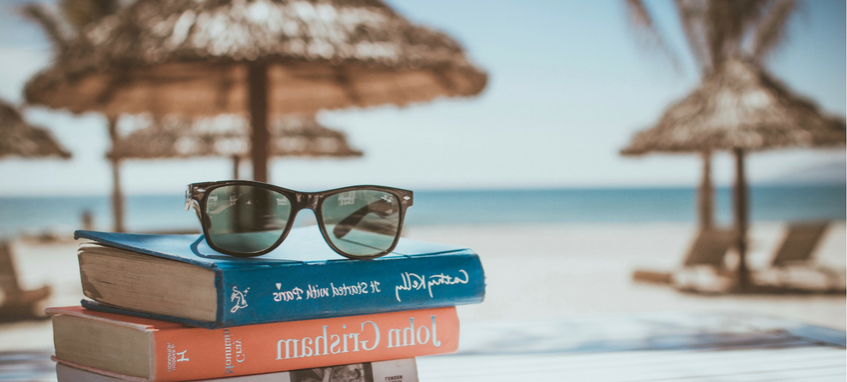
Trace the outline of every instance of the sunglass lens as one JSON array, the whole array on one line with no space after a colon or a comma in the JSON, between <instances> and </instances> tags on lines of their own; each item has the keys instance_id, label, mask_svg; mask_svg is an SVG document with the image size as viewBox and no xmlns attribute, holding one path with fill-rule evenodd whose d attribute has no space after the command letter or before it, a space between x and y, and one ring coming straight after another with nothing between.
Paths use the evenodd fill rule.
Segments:
<instances>
[{"instance_id":1,"label":"sunglass lens","mask_svg":"<svg viewBox=\"0 0 847 382\"><path fill-rule=\"evenodd\" d=\"M374 190L359 190L338 193L325 198L321 208L321 213L327 235L334 246L341 251L351 256L372 256L388 250L395 242L399 235L400 225L400 206L398 198L390 193Z\"/></svg>"},{"instance_id":2,"label":"sunglass lens","mask_svg":"<svg viewBox=\"0 0 847 382\"><path fill-rule=\"evenodd\" d=\"M247 255L268 249L281 237L287 225L291 210L290 200L284 195L267 189L250 186L224 186L212 190L208 197L206 207L208 240L217 247L227 251Z\"/></svg>"}]
</instances>

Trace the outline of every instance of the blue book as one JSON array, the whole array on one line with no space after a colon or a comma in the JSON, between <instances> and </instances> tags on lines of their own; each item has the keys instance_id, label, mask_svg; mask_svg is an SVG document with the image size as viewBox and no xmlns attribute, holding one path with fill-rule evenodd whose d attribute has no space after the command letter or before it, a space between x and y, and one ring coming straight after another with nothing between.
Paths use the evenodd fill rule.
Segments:
<instances>
[{"instance_id":1,"label":"blue book","mask_svg":"<svg viewBox=\"0 0 847 382\"><path fill-rule=\"evenodd\" d=\"M401 238L392 254L372 260L350 260L342 257L329 248L315 225L292 230L280 247L265 255L252 258L238 258L218 253L210 248L202 235L156 235L77 231L75 237L93 241L81 245L78 253L83 290L89 300L83 300L83 306L90 309L169 321L194 326L213 328L438 307L482 302L485 290L484 273L478 256L472 249Z\"/></svg>"}]
</instances>

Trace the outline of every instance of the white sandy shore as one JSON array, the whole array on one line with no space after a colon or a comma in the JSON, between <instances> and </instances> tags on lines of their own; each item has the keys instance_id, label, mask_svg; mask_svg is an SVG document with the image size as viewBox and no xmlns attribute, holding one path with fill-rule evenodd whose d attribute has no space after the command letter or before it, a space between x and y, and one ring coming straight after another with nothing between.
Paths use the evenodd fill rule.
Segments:
<instances>
[{"instance_id":1,"label":"white sandy shore","mask_svg":"<svg viewBox=\"0 0 847 382\"><path fill-rule=\"evenodd\" d=\"M707 296L679 293L667 287L632 283L631 270L640 267L671 270L679 264L696 231L691 224L652 223L648 224L596 224L592 225L560 224L468 226L430 226L408 227L405 236L416 239L469 246L480 254L486 274L486 298L483 304L459 307L462 322L547 318L668 311L692 311L751 312L788 318L844 330L847 318L845 296L798 295L794 296ZM59 244L15 243L17 265L26 287L33 288L46 284L52 285L55 292L47 304L53 306L78 304L82 296L76 259L76 243ZM52 349L52 336L49 321L0 324L0 350ZM781 237L784 227L775 223L760 223L752 226L750 263L755 268L762 268L767 264ZM847 233L841 222L830 229L817 255L820 262L844 269Z\"/></svg>"}]
</instances>

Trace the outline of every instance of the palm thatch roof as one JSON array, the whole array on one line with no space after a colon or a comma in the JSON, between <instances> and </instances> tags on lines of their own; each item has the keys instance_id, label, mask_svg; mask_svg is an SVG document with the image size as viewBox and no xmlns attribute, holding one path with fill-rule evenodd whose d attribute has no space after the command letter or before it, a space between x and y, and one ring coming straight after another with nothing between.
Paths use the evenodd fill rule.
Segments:
<instances>
[{"instance_id":1,"label":"palm thatch roof","mask_svg":"<svg viewBox=\"0 0 847 382\"><path fill-rule=\"evenodd\" d=\"M70 153L57 142L49 131L43 128L33 126L26 123L19 112L12 106L0 100L0 157L17 156L26 158L45 157L56 157L67 159L71 157Z\"/></svg>"},{"instance_id":2,"label":"palm thatch roof","mask_svg":"<svg viewBox=\"0 0 847 382\"><path fill-rule=\"evenodd\" d=\"M249 124L243 117L235 115L223 115L211 118L201 118L191 122L175 117L170 117L154 122L152 118L134 117L135 125L147 126L138 129L116 142L114 146L106 155L122 159L148 159L204 157L215 156L230 157L234 156L245 157L249 156ZM277 119L271 125L271 134L270 155L280 157L290 156L305 157L360 157L364 154L350 146L344 133L322 126L312 117L301 117L290 116Z\"/></svg>"},{"instance_id":3,"label":"palm thatch roof","mask_svg":"<svg viewBox=\"0 0 847 382\"><path fill-rule=\"evenodd\" d=\"M797 95L758 66L744 60L734 59L728 61L719 69L704 77L701 85L686 97L668 108L657 125L637 133L628 146L620 152L624 155L640 155L652 152L685 152L741 149L745 151L754 151L790 147L824 147L845 145L845 123L843 119L824 115L814 102Z\"/></svg>"},{"instance_id":4,"label":"palm thatch roof","mask_svg":"<svg viewBox=\"0 0 847 382\"><path fill-rule=\"evenodd\" d=\"M91 25L62 49L53 66L30 80L25 89L27 102L76 112L97 111L110 115L152 113L162 115L174 112L194 116L244 112L248 101L248 64L261 63L268 65L269 112L273 115L314 112L318 110L391 104L401 105L430 100L439 96L471 96L479 93L486 85L487 75L468 60L461 45L444 33L411 23L379 0L139 0L123 11Z\"/></svg>"}]
</instances>

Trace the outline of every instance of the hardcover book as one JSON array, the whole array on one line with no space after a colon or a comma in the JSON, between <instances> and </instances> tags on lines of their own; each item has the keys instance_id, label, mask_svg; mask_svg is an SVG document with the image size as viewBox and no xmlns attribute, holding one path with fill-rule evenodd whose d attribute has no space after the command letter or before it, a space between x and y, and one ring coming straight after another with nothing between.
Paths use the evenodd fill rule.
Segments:
<instances>
[{"instance_id":1,"label":"hardcover book","mask_svg":"<svg viewBox=\"0 0 847 382\"><path fill-rule=\"evenodd\" d=\"M455 307L440 308L245 326L210 330L184 326L174 323L88 310L81 307L47 308L53 320L55 356L59 361L112 374L138 378L143 381L178 381L229 377L398 359L454 352L458 347L459 324Z\"/></svg>"},{"instance_id":2,"label":"hardcover book","mask_svg":"<svg viewBox=\"0 0 847 382\"><path fill-rule=\"evenodd\" d=\"M76 237L94 241L81 245L78 253L83 291L91 300L83 300L83 306L90 309L164 320L208 328L227 327L282 321L288 321L478 303L483 300L485 287L483 270L478 256L470 249L401 238L394 252L386 256L370 260L349 260L338 255L325 243L316 226L294 229L279 248L266 255L253 258L239 258L217 253L207 245L202 235L151 235L77 231Z\"/></svg>"},{"instance_id":3,"label":"hardcover book","mask_svg":"<svg viewBox=\"0 0 847 382\"><path fill-rule=\"evenodd\" d=\"M237 377L200 380L196 382L321 382L327 380L333 382L337 381L364 382L418 382L416 363L414 358L396 360L339 365L319 368L295 370L291 371L250 375ZM147 379L109 372L62 361L56 359L58 363L56 367L58 382L121 382L125 381L140 382L147 382Z\"/></svg>"}]
</instances>

